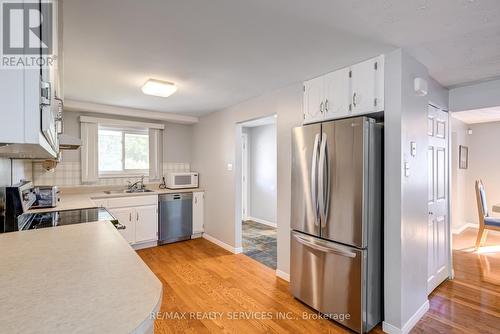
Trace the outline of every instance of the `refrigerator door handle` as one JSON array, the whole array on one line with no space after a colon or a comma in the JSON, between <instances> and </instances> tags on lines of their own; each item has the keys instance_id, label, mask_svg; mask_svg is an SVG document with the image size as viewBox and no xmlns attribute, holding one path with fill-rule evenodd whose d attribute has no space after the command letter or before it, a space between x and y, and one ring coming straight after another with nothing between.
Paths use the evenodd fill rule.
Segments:
<instances>
[{"instance_id":1,"label":"refrigerator door handle","mask_svg":"<svg viewBox=\"0 0 500 334\"><path fill-rule=\"evenodd\" d=\"M310 248L326 253L333 253L342 256L346 257L355 258L356 257L356 253L347 251L340 250L323 245L320 245L316 243L310 241L295 234L292 236L300 243Z\"/></svg>"},{"instance_id":2,"label":"refrigerator door handle","mask_svg":"<svg viewBox=\"0 0 500 334\"><path fill-rule=\"evenodd\" d=\"M318 189L318 153L320 138L319 132L315 137L313 148L312 162L311 166L311 189L312 203L314 207L315 217L315 222L314 220L315 225L318 225L319 216Z\"/></svg>"},{"instance_id":3,"label":"refrigerator door handle","mask_svg":"<svg viewBox=\"0 0 500 334\"><path fill-rule=\"evenodd\" d=\"M320 188L318 197L321 225L323 227L325 227L328 214L329 205L330 185L330 174L328 162L328 156L327 137L326 133L323 133L320 151L319 164L319 182Z\"/></svg>"}]
</instances>

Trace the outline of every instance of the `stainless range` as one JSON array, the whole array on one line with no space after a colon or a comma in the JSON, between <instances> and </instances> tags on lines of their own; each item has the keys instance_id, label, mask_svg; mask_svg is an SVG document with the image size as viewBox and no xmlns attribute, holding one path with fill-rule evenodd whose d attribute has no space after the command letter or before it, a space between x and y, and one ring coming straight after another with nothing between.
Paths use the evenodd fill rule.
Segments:
<instances>
[{"instance_id":1,"label":"stainless range","mask_svg":"<svg viewBox=\"0 0 500 334\"><path fill-rule=\"evenodd\" d=\"M72 210L58 211L39 213L24 213L18 217L18 229L19 231L45 228L68 225L101 221L114 221L115 219L105 208L97 207L96 208L92 208Z\"/></svg>"},{"instance_id":2,"label":"stainless range","mask_svg":"<svg viewBox=\"0 0 500 334\"><path fill-rule=\"evenodd\" d=\"M101 221L111 221L117 229L125 229L125 226L120 224L106 209L97 207L73 210L42 212L30 212L29 208L36 207L37 199L36 189L30 181L23 181L21 183L5 188L5 202L3 205L5 209L2 223L0 226L0 233L20 231L37 229L68 225Z\"/></svg>"}]
</instances>

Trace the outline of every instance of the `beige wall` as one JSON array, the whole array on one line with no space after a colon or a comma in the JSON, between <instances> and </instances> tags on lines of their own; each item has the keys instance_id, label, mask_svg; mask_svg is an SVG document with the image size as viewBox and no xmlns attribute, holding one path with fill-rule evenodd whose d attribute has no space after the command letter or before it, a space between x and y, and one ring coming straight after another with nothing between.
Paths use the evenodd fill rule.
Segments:
<instances>
[{"instance_id":1,"label":"beige wall","mask_svg":"<svg viewBox=\"0 0 500 334\"><path fill-rule=\"evenodd\" d=\"M219 240L235 248L241 247L241 224L235 224L241 220L241 173L239 169L241 162L241 138L240 133L241 127L238 123L265 116L277 114L277 157L278 164L277 187L278 265L278 270L289 274L290 201L291 181L290 171L291 167L291 128L302 124L302 84L298 83L263 96L258 97L229 108L208 115L201 118L199 123L194 126L193 154L192 167L200 172L200 183L206 190L205 201L205 232ZM233 164L233 171L227 171L227 163Z\"/></svg>"}]
</instances>

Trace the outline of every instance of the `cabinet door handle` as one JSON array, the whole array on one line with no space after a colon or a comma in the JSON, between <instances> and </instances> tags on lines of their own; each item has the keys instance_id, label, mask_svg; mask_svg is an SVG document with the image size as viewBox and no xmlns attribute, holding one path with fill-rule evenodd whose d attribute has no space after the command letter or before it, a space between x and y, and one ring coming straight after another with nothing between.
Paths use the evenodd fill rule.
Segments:
<instances>
[{"instance_id":1,"label":"cabinet door handle","mask_svg":"<svg viewBox=\"0 0 500 334\"><path fill-rule=\"evenodd\" d=\"M321 102L320 105L320 112L323 113L324 109L324 102Z\"/></svg>"},{"instance_id":2,"label":"cabinet door handle","mask_svg":"<svg viewBox=\"0 0 500 334\"><path fill-rule=\"evenodd\" d=\"M329 102L327 98L325 101L325 111L328 112L329 108Z\"/></svg>"},{"instance_id":3,"label":"cabinet door handle","mask_svg":"<svg viewBox=\"0 0 500 334\"><path fill-rule=\"evenodd\" d=\"M356 101L357 95L358 94L354 93L352 98L353 106L356 107L357 105Z\"/></svg>"},{"instance_id":4,"label":"cabinet door handle","mask_svg":"<svg viewBox=\"0 0 500 334\"><path fill-rule=\"evenodd\" d=\"M197 197L193 198L195 199L195 204L197 204Z\"/></svg>"},{"instance_id":5,"label":"cabinet door handle","mask_svg":"<svg viewBox=\"0 0 500 334\"><path fill-rule=\"evenodd\" d=\"M132 215L130 211L129 216L129 221L131 221L131 217Z\"/></svg>"},{"instance_id":6,"label":"cabinet door handle","mask_svg":"<svg viewBox=\"0 0 500 334\"><path fill-rule=\"evenodd\" d=\"M139 218L139 214L140 213L136 212L136 219L138 222Z\"/></svg>"}]
</instances>

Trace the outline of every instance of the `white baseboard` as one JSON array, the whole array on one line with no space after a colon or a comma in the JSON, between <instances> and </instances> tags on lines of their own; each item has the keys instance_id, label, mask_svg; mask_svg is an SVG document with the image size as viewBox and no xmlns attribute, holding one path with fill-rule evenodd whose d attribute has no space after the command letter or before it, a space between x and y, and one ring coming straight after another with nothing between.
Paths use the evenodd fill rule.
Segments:
<instances>
[{"instance_id":1,"label":"white baseboard","mask_svg":"<svg viewBox=\"0 0 500 334\"><path fill-rule=\"evenodd\" d=\"M428 311L429 307L429 301L427 300L413 315L405 324L401 329L384 321L382 327L384 332L390 334L406 334L410 332L417 323L424 315Z\"/></svg>"},{"instance_id":2,"label":"white baseboard","mask_svg":"<svg viewBox=\"0 0 500 334\"><path fill-rule=\"evenodd\" d=\"M134 250L138 250L148 248L154 247L158 246L158 242L156 241L152 241L150 242L146 242L138 244L131 245Z\"/></svg>"},{"instance_id":3,"label":"white baseboard","mask_svg":"<svg viewBox=\"0 0 500 334\"><path fill-rule=\"evenodd\" d=\"M227 250L235 254L243 253L241 252L243 251L242 247L240 247L236 248L219 240L212 236L206 233L203 233L202 238L203 238Z\"/></svg>"},{"instance_id":4,"label":"white baseboard","mask_svg":"<svg viewBox=\"0 0 500 334\"><path fill-rule=\"evenodd\" d=\"M276 276L288 282L290 282L290 275L287 273L278 269L276 269Z\"/></svg>"},{"instance_id":5,"label":"white baseboard","mask_svg":"<svg viewBox=\"0 0 500 334\"><path fill-rule=\"evenodd\" d=\"M245 220L249 220L262 224L276 228L278 224L268 221L262 219L249 216L245 218L247 219Z\"/></svg>"},{"instance_id":6,"label":"white baseboard","mask_svg":"<svg viewBox=\"0 0 500 334\"><path fill-rule=\"evenodd\" d=\"M474 223L466 223L456 228L452 229L452 234L458 234L462 233L465 229L470 228L476 228L476 230L479 226L478 224Z\"/></svg>"}]
</instances>

